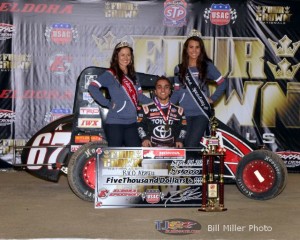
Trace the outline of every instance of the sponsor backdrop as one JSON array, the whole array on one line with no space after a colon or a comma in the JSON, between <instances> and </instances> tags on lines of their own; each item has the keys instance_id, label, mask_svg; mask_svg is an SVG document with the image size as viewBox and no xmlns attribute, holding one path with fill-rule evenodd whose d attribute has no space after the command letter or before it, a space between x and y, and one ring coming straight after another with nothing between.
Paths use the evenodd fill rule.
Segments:
<instances>
[{"instance_id":1,"label":"sponsor backdrop","mask_svg":"<svg viewBox=\"0 0 300 240\"><path fill-rule=\"evenodd\" d=\"M82 70L89 66L108 67L113 48L118 41L127 40L132 44L135 53L136 71L149 74L172 76L175 65L179 63L183 43L192 29L196 29L201 32L208 54L223 75L229 82L226 94L215 106L216 114L218 118L250 141L260 145L264 144L273 151L279 153L289 167L298 167L300 155L300 111L299 107L300 95L300 62L300 29L298 25L300 21L300 4L297 0L275 1L244 1L240 0L200 1L169 0L163 1L107 1L95 0L67 1L60 0L12 1L0 1L0 159L8 164L15 156L15 146L24 145L31 136L48 123L61 116L72 112L76 81Z\"/></svg>"}]
</instances>

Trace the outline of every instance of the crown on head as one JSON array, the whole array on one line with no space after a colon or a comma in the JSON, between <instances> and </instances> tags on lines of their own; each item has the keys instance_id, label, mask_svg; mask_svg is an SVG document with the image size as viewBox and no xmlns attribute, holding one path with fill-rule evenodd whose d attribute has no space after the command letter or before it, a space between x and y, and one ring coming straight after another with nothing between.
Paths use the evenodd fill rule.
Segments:
<instances>
[{"instance_id":1,"label":"crown on head","mask_svg":"<svg viewBox=\"0 0 300 240\"><path fill-rule=\"evenodd\" d=\"M129 43L126 41L121 41L121 42L117 44L115 48L118 49L124 47L130 47Z\"/></svg>"},{"instance_id":2,"label":"crown on head","mask_svg":"<svg viewBox=\"0 0 300 240\"><path fill-rule=\"evenodd\" d=\"M201 37L201 32L196 29L192 29L188 36L188 37L192 37L196 36L197 37Z\"/></svg>"}]
</instances>

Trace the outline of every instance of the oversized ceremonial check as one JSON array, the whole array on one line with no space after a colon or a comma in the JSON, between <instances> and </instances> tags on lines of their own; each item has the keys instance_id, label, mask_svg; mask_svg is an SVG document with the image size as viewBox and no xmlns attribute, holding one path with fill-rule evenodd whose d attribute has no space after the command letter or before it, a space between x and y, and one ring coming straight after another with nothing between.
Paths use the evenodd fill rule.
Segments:
<instances>
[{"instance_id":1,"label":"oversized ceremonial check","mask_svg":"<svg viewBox=\"0 0 300 240\"><path fill-rule=\"evenodd\" d=\"M99 148L97 151L97 162L95 196L95 208L139 207L194 207L201 206L201 180L202 164L201 153L196 150L177 149L165 148Z\"/></svg>"}]
</instances>

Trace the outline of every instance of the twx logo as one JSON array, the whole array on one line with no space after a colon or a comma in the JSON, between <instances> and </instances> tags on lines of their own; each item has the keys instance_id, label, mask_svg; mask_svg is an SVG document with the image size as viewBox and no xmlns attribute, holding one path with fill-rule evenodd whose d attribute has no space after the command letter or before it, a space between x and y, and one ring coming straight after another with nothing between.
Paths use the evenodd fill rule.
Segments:
<instances>
[{"instance_id":1,"label":"twx logo","mask_svg":"<svg viewBox=\"0 0 300 240\"><path fill-rule=\"evenodd\" d=\"M204 14L205 21L207 24L209 20L213 25L226 25L230 23L231 20L233 24L234 23L236 22L237 16L236 10L231 8L229 4L212 4L210 9L206 8Z\"/></svg>"},{"instance_id":2,"label":"twx logo","mask_svg":"<svg viewBox=\"0 0 300 240\"><path fill-rule=\"evenodd\" d=\"M81 128L102 128L102 123L100 118L78 118L78 127Z\"/></svg>"}]
</instances>

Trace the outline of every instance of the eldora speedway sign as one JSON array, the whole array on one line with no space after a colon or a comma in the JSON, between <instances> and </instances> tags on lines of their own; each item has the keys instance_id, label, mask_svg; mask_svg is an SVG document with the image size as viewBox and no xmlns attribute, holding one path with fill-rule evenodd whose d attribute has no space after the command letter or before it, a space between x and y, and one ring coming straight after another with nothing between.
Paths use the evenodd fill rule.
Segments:
<instances>
[{"instance_id":1,"label":"eldora speedway sign","mask_svg":"<svg viewBox=\"0 0 300 240\"><path fill-rule=\"evenodd\" d=\"M197 207L201 206L201 171L202 165L201 154L197 151L181 149L143 148L102 148L97 155L96 185L95 192L95 208L139 207Z\"/></svg>"}]
</instances>

